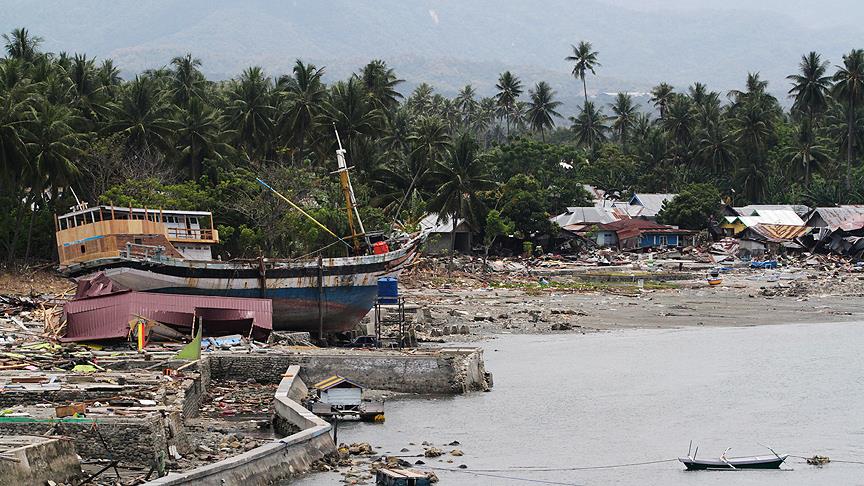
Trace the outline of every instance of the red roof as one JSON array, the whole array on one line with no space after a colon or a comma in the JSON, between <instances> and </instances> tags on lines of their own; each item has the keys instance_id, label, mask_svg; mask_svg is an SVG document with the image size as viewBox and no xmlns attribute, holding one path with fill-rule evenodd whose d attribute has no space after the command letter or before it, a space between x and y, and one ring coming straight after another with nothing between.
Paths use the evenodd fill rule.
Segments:
<instances>
[{"instance_id":1,"label":"red roof","mask_svg":"<svg viewBox=\"0 0 864 486\"><path fill-rule=\"evenodd\" d=\"M137 292L128 290L70 301L63 306L67 321L67 332L62 341L83 341L127 338L130 329L129 322L139 316L176 327L190 330L195 317L203 318L205 335L222 335L240 332L247 333L251 330L257 339L265 338L272 329L272 302L268 299L242 298Z\"/></svg>"},{"instance_id":2,"label":"red roof","mask_svg":"<svg viewBox=\"0 0 864 486\"><path fill-rule=\"evenodd\" d=\"M655 234L659 233L680 234L689 234L694 232L689 230L685 230L643 219L625 219L598 226L603 230L616 232L619 240L624 240L638 236L642 234Z\"/></svg>"}]
</instances>

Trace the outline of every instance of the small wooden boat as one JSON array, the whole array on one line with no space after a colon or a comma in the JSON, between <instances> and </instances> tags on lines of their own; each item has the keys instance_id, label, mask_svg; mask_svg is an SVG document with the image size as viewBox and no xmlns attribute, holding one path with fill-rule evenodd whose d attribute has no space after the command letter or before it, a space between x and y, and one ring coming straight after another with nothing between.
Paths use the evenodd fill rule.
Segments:
<instances>
[{"instance_id":1,"label":"small wooden boat","mask_svg":"<svg viewBox=\"0 0 864 486\"><path fill-rule=\"evenodd\" d=\"M750 469L779 469L782 463L788 458L788 454L780 455L776 453L772 455L759 456L739 457L730 458L725 456L729 449L728 449L721 455L719 459L696 459L695 457L698 452L698 446L692 458L688 451L688 456L683 458L679 457L678 460L684 464L687 470L727 470Z\"/></svg>"},{"instance_id":2,"label":"small wooden boat","mask_svg":"<svg viewBox=\"0 0 864 486\"><path fill-rule=\"evenodd\" d=\"M722 458L717 460L695 459L688 457L679 459L685 466L687 470L725 470L748 469L778 469L788 456L784 454L779 456L761 456L726 458Z\"/></svg>"}]
</instances>

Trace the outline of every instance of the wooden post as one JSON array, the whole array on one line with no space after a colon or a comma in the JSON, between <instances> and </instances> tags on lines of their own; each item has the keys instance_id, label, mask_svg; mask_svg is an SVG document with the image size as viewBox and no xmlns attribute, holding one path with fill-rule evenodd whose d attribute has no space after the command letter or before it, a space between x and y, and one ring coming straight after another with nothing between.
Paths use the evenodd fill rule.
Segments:
<instances>
[{"instance_id":1,"label":"wooden post","mask_svg":"<svg viewBox=\"0 0 864 486\"><path fill-rule=\"evenodd\" d=\"M55 227L55 231L59 232L60 230L60 226L59 219L55 213L54 217Z\"/></svg>"},{"instance_id":2,"label":"wooden post","mask_svg":"<svg viewBox=\"0 0 864 486\"><path fill-rule=\"evenodd\" d=\"M112 221L116 219L115 215L114 204L113 202L110 202L111 212L111 217Z\"/></svg>"}]
</instances>

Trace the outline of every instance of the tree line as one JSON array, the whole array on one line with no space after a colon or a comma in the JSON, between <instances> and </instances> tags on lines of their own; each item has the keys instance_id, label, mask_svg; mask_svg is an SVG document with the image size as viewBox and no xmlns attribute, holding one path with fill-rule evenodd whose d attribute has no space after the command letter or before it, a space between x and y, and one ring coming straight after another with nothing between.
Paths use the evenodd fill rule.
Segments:
<instances>
[{"instance_id":1,"label":"tree line","mask_svg":"<svg viewBox=\"0 0 864 486\"><path fill-rule=\"evenodd\" d=\"M53 214L66 212L78 199L96 203L214 211L223 241L218 250L223 257L304 255L331 244L331 240L258 185L254 179L261 176L336 232L348 233L338 182L329 172L335 169L336 129L345 145L367 228L386 230L394 226L412 230L426 213L467 220L474 229L506 228L524 239L538 240L557 231L547 218L571 206L592 204L582 184L592 184L611 197L624 198L632 192L677 192L698 186L739 204L765 202L825 205L864 202L864 171L858 162L864 137L864 50L852 50L833 66L816 53L804 54L797 72L789 76L792 109L784 111L757 72L748 74L743 89L721 94L698 82L681 90L663 82L651 90L650 106L640 106L631 94L619 93L608 107L589 100L588 77L600 68L600 54L587 42L580 42L566 58L585 100L577 115L564 120L556 92L544 81L528 86L509 70L499 75L494 96L482 97L468 84L451 99L424 82L410 93L399 92L404 82L384 61L374 59L347 79L324 83L325 68L297 60L290 73L272 76L254 65L228 81L210 81L201 73L201 61L189 54L173 58L166 65L123 80L112 60L42 51L42 39L21 28L4 35L6 57L0 59L0 240L6 264L54 258Z\"/></svg>"}]
</instances>

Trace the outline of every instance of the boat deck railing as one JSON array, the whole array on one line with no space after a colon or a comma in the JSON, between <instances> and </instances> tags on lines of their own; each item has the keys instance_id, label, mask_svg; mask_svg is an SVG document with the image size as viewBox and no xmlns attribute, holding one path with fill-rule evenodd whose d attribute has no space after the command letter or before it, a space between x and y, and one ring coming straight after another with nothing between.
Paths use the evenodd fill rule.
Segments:
<instances>
[{"instance_id":1,"label":"boat deck railing","mask_svg":"<svg viewBox=\"0 0 864 486\"><path fill-rule=\"evenodd\" d=\"M216 234L216 230L205 228L185 228L167 227L167 235L169 239L195 240L208 241L212 241L217 239Z\"/></svg>"},{"instance_id":2,"label":"boat deck railing","mask_svg":"<svg viewBox=\"0 0 864 486\"><path fill-rule=\"evenodd\" d=\"M126 243L125 248L120 252L120 256L125 258L146 259L162 260L165 250L164 246L147 245L132 243Z\"/></svg>"}]
</instances>

